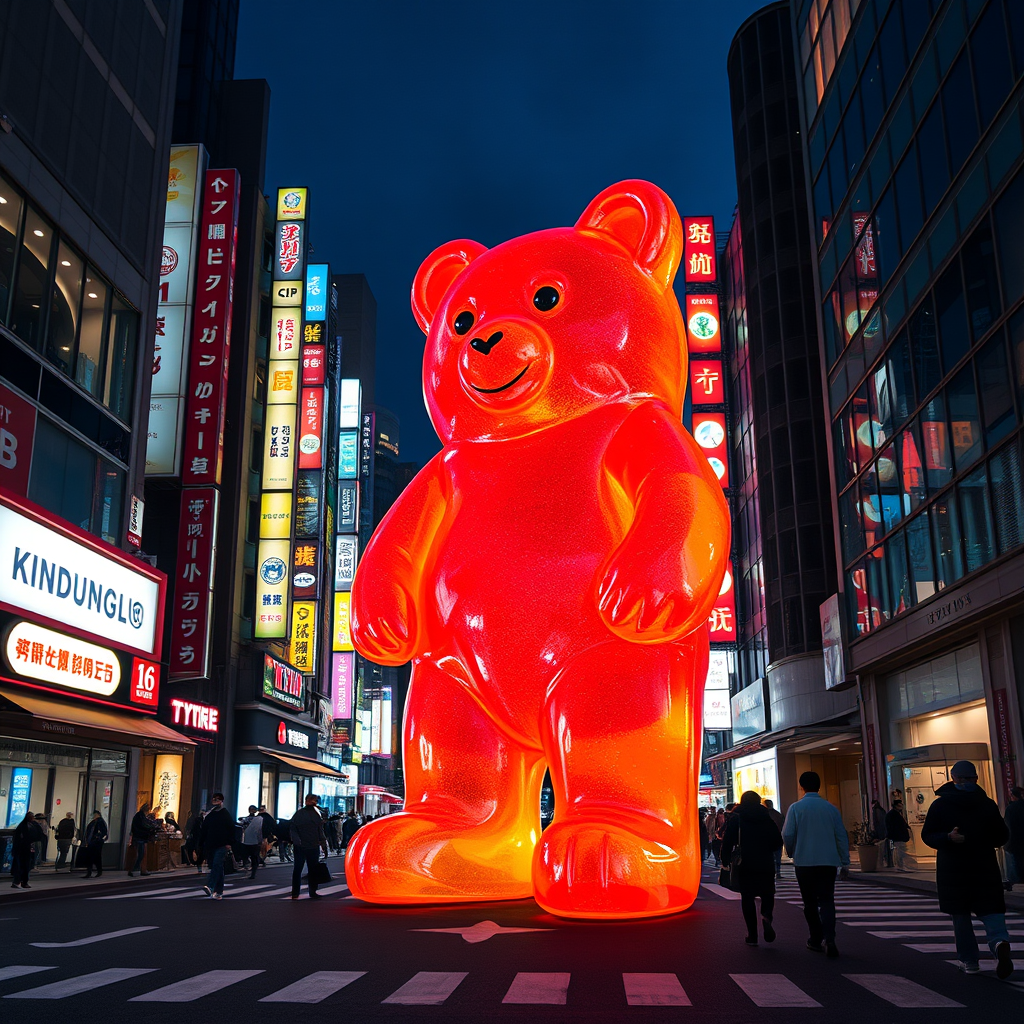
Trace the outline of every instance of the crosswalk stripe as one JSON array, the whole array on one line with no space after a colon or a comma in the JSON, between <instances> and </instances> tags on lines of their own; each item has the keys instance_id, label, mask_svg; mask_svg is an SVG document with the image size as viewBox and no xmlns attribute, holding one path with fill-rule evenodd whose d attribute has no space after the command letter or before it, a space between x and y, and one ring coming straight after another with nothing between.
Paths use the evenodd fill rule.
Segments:
<instances>
[{"instance_id":1,"label":"crosswalk stripe","mask_svg":"<svg viewBox=\"0 0 1024 1024\"><path fill-rule=\"evenodd\" d=\"M936 942L932 943L902 943L905 947L919 952L928 953L956 953L957 951L955 942Z\"/></svg>"},{"instance_id":2,"label":"crosswalk stripe","mask_svg":"<svg viewBox=\"0 0 1024 1024\"><path fill-rule=\"evenodd\" d=\"M900 918L904 919L927 918L941 918L950 916L940 911L917 910L909 911L863 910L865 911L837 911L837 917L851 919L866 918Z\"/></svg>"},{"instance_id":3,"label":"crosswalk stripe","mask_svg":"<svg viewBox=\"0 0 1024 1024\"><path fill-rule=\"evenodd\" d=\"M157 1002L191 1002L254 976L264 973L264 970L213 970L196 976L178 981L132 998L128 1001Z\"/></svg>"},{"instance_id":4,"label":"crosswalk stripe","mask_svg":"<svg viewBox=\"0 0 1024 1024\"><path fill-rule=\"evenodd\" d=\"M257 892L249 891L243 891L238 893L230 894L232 898L242 900L249 899L270 898L291 892L291 885L281 887L269 889L269 890Z\"/></svg>"},{"instance_id":5,"label":"crosswalk stripe","mask_svg":"<svg viewBox=\"0 0 1024 1024\"><path fill-rule=\"evenodd\" d=\"M566 1002L570 973L549 973L519 972L516 976L503 999L503 1004L527 1004L564 1005Z\"/></svg>"},{"instance_id":6,"label":"crosswalk stripe","mask_svg":"<svg viewBox=\"0 0 1024 1024\"><path fill-rule=\"evenodd\" d=\"M843 976L893 1005L902 1008L942 1008L963 1007L963 1004L944 996L906 978L895 975L879 974L847 974Z\"/></svg>"},{"instance_id":7,"label":"crosswalk stripe","mask_svg":"<svg viewBox=\"0 0 1024 1024\"><path fill-rule=\"evenodd\" d=\"M112 968L74 977L42 986L5 995L4 999L39 999L52 1000L63 999L149 973L158 969L141 969Z\"/></svg>"},{"instance_id":8,"label":"crosswalk stripe","mask_svg":"<svg viewBox=\"0 0 1024 1024\"><path fill-rule=\"evenodd\" d=\"M86 937L76 940L64 942L36 942L30 943L34 948L65 948L78 947L93 944L111 939L139 933L151 930L155 930L160 926L139 926Z\"/></svg>"},{"instance_id":9,"label":"crosswalk stripe","mask_svg":"<svg viewBox=\"0 0 1024 1024\"><path fill-rule=\"evenodd\" d=\"M994 959L980 959L979 964L982 971L994 971L997 963ZM1018 959L1013 961L1014 973L1024 971L1024 960ZM952 966L958 966L960 962L957 958L945 961ZM1018 988L1021 983L1017 982Z\"/></svg>"},{"instance_id":10,"label":"crosswalk stripe","mask_svg":"<svg viewBox=\"0 0 1024 1024\"><path fill-rule=\"evenodd\" d=\"M98 896L86 897L90 900L98 901L121 900L135 898L141 898L183 891L187 889L191 889L191 886L178 886L174 887L166 887L135 892L135 891L102 896Z\"/></svg>"},{"instance_id":11,"label":"crosswalk stripe","mask_svg":"<svg viewBox=\"0 0 1024 1024\"><path fill-rule=\"evenodd\" d=\"M269 895L264 891L256 891L271 889L271 883L267 883L259 885L253 886L248 886L239 889L233 892L223 892L224 898L238 898L246 893L261 896Z\"/></svg>"},{"instance_id":12,"label":"crosswalk stripe","mask_svg":"<svg viewBox=\"0 0 1024 1024\"><path fill-rule=\"evenodd\" d=\"M317 891L320 896L324 896L339 892L349 893L347 885L341 884L321 888ZM308 898L308 895L304 893L300 893L300 899ZM286 898L290 899L290 896Z\"/></svg>"},{"instance_id":13,"label":"crosswalk stripe","mask_svg":"<svg viewBox=\"0 0 1024 1024\"><path fill-rule=\"evenodd\" d=\"M886 939L921 938L950 938L954 936L954 931L949 928L936 929L874 931L867 933L875 937ZM981 937L985 935L983 926L974 926L975 935ZM1024 936L1024 931L1019 930L1008 930L1008 934L1012 936Z\"/></svg>"},{"instance_id":14,"label":"crosswalk stripe","mask_svg":"<svg viewBox=\"0 0 1024 1024\"><path fill-rule=\"evenodd\" d=\"M701 887L727 900L741 900L741 894L718 884L702 883Z\"/></svg>"},{"instance_id":15,"label":"crosswalk stripe","mask_svg":"<svg viewBox=\"0 0 1024 1024\"><path fill-rule=\"evenodd\" d=\"M298 1003L309 1004L322 1002L326 998L364 976L366 972L318 971L259 1000L264 1003Z\"/></svg>"},{"instance_id":16,"label":"crosswalk stripe","mask_svg":"<svg viewBox=\"0 0 1024 1024\"><path fill-rule=\"evenodd\" d=\"M765 973L763 974L729 974L732 979L757 1006L764 1007L820 1007L820 1003L813 999L784 975Z\"/></svg>"},{"instance_id":17,"label":"crosswalk stripe","mask_svg":"<svg viewBox=\"0 0 1024 1024\"><path fill-rule=\"evenodd\" d=\"M692 1006L691 1002L680 983L676 973L624 973L622 977L628 1006Z\"/></svg>"},{"instance_id":18,"label":"crosswalk stripe","mask_svg":"<svg viewBox=\"0 0 1024 1024\"><path fill-rule=\"evenodd\" d=\"M192 898L205 897L206 895L202 888L190 888L188 890L167 895L152 897L152 901L173 900Z\"/></svg>"},{"instance_id":19,"label":"crosswalk stripe","mask_svg":"<svg viewBox=\"0 0 1024 1024\"><path fill-rule=\"evenodd\" d=\"M467 976L467 972L420 972L389 996L382 1001L385 1004L416 1005L442 1005Z\"/></svg>"},{"instance_id":20,"label":"crosswalk stripe","mask_svg":"<svg viewBox=\"0 0 1024 1024\"><path fill-rule=\"evenodd\" d=\"M56 969L56 966L38 966L13 965L5 967L0 967L0 981L4 981L45 971Z\"/></svg>"}]
</instances>

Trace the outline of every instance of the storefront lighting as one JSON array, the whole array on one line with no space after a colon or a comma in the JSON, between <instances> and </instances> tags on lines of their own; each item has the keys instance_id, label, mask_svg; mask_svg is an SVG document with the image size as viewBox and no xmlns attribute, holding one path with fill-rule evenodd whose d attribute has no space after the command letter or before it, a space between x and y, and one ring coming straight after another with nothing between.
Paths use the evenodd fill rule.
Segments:
<instances>
[{"instance_id":1,"label":"storefront lighting","mask_svg":"<svg viewBox=\"0 0 1024 1024\"><path fill-rule=\"evenodd\" d=\"M61 265L65 267L70 267L71 265L70 261L66 260L61 260Z\"/></svg>"},{"instance_id":2,"label":"storefront lighting","mask_svg":"<svg viewBox=\"0 0 1024 1024\"><path fill-rule=\"evenodd\" d=\"M38 237L44 237L44 232L38 228L33 230L33 234Z\"/></svg>"},{"instance_id":3,"label":"storefront lighting","mask_svg":"<svg viewBox=\"0 0 1024 1024\"><path fill-rule=\"evenodd\" d=\"M97 299L98 297L97 293L93 292L88 292L90 293L87 293L89 298L93 299Z\"/></svg>"}]
</instances>

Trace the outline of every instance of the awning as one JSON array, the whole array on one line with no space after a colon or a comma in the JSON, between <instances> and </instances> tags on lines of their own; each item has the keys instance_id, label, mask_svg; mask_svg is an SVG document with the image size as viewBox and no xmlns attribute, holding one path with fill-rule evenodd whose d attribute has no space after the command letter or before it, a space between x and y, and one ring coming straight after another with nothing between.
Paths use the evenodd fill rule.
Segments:
<instances>
[{"instance_id":1,"label":"awning","mask_svg":"<svg viewBox=\"0 0 1024 1024\"><path fill-rule=\"evenodd\" d=\"M0 697L32 716L34 726L59 738L77 736L79 728L82 732L112 734L119 743L155 749L172 750L196 746L195 741L148 716L128 714L97 707L86 703L74 704L49 699L32 693L0 687Z\"/></svg>"},{"instance_id":2,"label":"awning","mask_svg":"<svg viewBox=\"0 0 1024 1024\"><path fill-rule=\"evenodd\" d=\"M838 723L834 726L801 726L753 737L705 760L706 765L720 763L762 750L768 750L778 748L785 749L806 745L815 746L827 741L834 743L860 739L860 733L847 726Z\"/></svg>"},{"instance_id":3,"label":"awning","mask_svg":"<svg viewBox=\"0 0 1024 1024\"><path fill-rule=\"evenodd\" d=\"M296 755L281 753L258 745L255 749L261 753L282 763L294 771L313 776L321 776L346 781L350 777L330 766L316 760L304 758Z\"/></svg>"}]
</instances>

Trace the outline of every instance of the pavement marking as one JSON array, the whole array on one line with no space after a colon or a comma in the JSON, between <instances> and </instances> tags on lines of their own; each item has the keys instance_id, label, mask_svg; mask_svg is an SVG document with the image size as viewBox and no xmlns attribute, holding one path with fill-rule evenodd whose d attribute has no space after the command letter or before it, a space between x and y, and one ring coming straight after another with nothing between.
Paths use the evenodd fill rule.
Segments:
<instances>
[{"instance_id":1,"label":"pavement marking","mask_svg":"<svg viewBox=\"0 0 1024 1024\"><path fill-rule=\"evenodd\" d=\"M249 899L268 898L291 892L291 886L287 885L279 888L273 888L267 891L256 892L251 890L230 894L232 898L242 900Z\"/></svg>"},{"instance_id":2,"label":"pavement marking","mask_svg":"<svg viewBox=\"0 0 1024 1024\"><path fill-rule=\"evenodd\" d=\"M416 1005L442 1005L467 976L467 972L418 972L414 977L381 1002L385 1004Z\"/></svg>"},{"instance_id":3,"label":"pavement marking","mask_svg":"<svg viewBox=\"0 0 1024 1024\"><path fill-rule=\"evenodd\" d=\"M570 973L548 973L518 972L502 1001L504 1004L565 1005L570 977Z\"/></svg>"},{"instance_id":4,"label":"pavement marking","mask_svg":"<svg viewBox=\"0 0 1024 1024\"><path fill-rule=\"evenodd\" d=\"M820 1007L820 1003L813 999L784 975L766 973L764 974L730 974L731 978L758 1007Z\"/></svg>"},{"instance_id":5,"label":"pavement marking","mask_svg":"<svg viewBox=\"0 0 1024 1024\"><path fill-rule=\"evenodd\" d=\"M668 973L624 973L622 977L628 1006L692 1006L691 1002L681 985L676 974Z\"/></svg>"},{"instance_id":6,"label":"pavement marking","mask_svg":"<svg viewBox=\"0 0 1024 1024\"><path fill-rule=\"evenodd\" d=\"M837 912L837 918L842 919L883 918L892 918L910 920L921 918L946 918L950 916L940 911L885 911L881 910L871 911L845 911Z\"/></svg>"},{"instance_id":7,"label":"pavement marking","mask_svg":"<svg viewBox=\"0 0 1024 1024\"><path fill-rule=\"evenodd\" d=\"M13 965L5 967L0 967L0 981L3 981L44 971L56 969L56 966L36 966Z\"/></svg>"},{"instance_id":8,"label":"pavement marking","mask_svg":"<svg viewBox=\"0 0 1024 1024\"><path fill-rule=\"evenodd\" d=\"M904 943L906 947L920 952L931 953L957 953L955 942L951 943L920 943L916 944ZM1015 951L1020 952L1024 951L1020 942L1017 942ZM1015 948L1012 944L1011 949Z\"/></svg>"},{"instance_id":9,"label":"pavement marking","mask_svg":"<svg viewBox=\"0 0 1024 1024\"><path fill-rule=\"evenodd\" d=\"M213 970L156 989L133 998L128 1001L157 1002L190 1002L228 987L239 982L263 973L263 970Z\"/></svg>"},{"instance_id":10,"label":"pavement marking","mask_svg":"<svg viewBox=\"0 0 1024 1024\"><path fill-rule=\"evenodd\" d=\"M893 1005L902 1008L942 1008L963 1007L963 1004L944 996L901 976L884 974L845 974L844 977Z\"/></svg>"},{"instance_id":11,"label":"pavement marking","mask_svg":"<svg viewBox=\"0 0 1024 1024\"><path fill-rule=\"evenodd\" d=\"M979 965L982 971L994 971L997 965L996 959L979 959ZM1014 972L1020 971L1024 971L1024 960L1013 960ZM957 958L945 961L950 965L959 966L960 962ZM1015 983L1019 985L1020 981Z\"/></svg>"},{"instance_id":12,"label":"pavement marking","mask_svg":"<svg viewBox=\"0 0 1024 1024\"><path fill-rule=\"evenodd\" d=\"M62 999L150 973L158 969L140 969L112 968L88 974L82 975L46 985L5 995L4 999L38 999L53 1000Z\"/></svg>"},{"instance_id":13,"label":"pavement marking","mask_svg":"<svg viewBox=\"0 0 1024 1024\"><path fill-rule=\"evenodd\" d=\"M952 929L945 928L937 930L875 931L867 933L873 936L885 939L920 938L952 938L955 934ZM974 930L976 936L983 937L985 933L983 926L977 924ZM1024 936L1024 931L1011 929L1007 932L1012 936Z\"/></svg>"},{"instance_id":14,"label":"pavement marking","mask_svg":"<svg viewBox=\"0 0 1024 1024\"><path fill-rule=\"evenodd\" d=\"M362 977L367 972L318 971L259 1000L264 1003L298 1003L309 1004L318 1003Z\"/></svg>"},{"instance_id":15,"label":"pavement marking","mask_svg":"<svg viewBox=\"0 0 1024 1024\"><path fill-rule=\"evenodd\" d=\"M160 926L139 926L100 934L68 942L36 942L30 943L33 947L42 948L66 948L84 946L123 936L135 934L151 930L155 930Z\"/></svg>"},{"instance_id":16,"label":"pavement marking","mask_svg":"<svg viewBox=\"0 0 1024 1024\"><path fill-rule=\"evenodd\" d=\"M556 929L542 928L503 927L490 920L485 920L468 927L410 929L410 931L419 932L454 934L460 935L467 943L480 943L500 934L511 934L552 931Z\"/></svg>"},{"instance_id":17,"label":"pavement marking","mask_svg":"<svg viewBox=\"0 0 1024 1024\"><path fill-rule=\"evenodd\" d=\"M701 883L701 888L705 889L727 900L741 900L741 894L718 884L706 883Z\"/></svg>"},{"instance_id":18,"label":"pavement marking","mask_svg":"<svg viewBox=\"0 0 1024 1024\"><path fill-rule=\"evenodd\" d=\"M252 886L247 886L232 892L226 892L223 894L224 898L240 898L244 894L251 894L257 896L265 896L270 894L265 892L257 892L257 890L265 890L271 888L271 883Z\"/></svg>"},{"instance_id":19,"label":"pavement marking","mask_svg":"<svg viewBox=\"0 0 1024 1024\"><path fill-rule=\"evenodd\" d=\"M347 893L350 889L345 884L337 884L318 889L318 894L324 896L343 891ZM308 898L308 894L300 893L299 899ZM290 886L287 891L291 891ZM290 895L286 898L290 899Z\"/></svg>"},{"instance_id":20,"label":"pavement marking","mask_svg":"<svg viewBox=\"0 0 1024 1024\"><path fill-rule=\"evenodd\" d=\"M152 897L153 901L166 900L174 900L190 898L204 897L208 898L202 888L197 889L190 888L185 891L179 892L167 895Z\"/></svg>"},{"instance_id":21,"label":"pavement marking","mask_svg":"<svg viewBox=\"0 0 1024 1024\"><path fill-rule=\"evenodd\" d=\"M135 891L103 896L98 896L86 897L90 900L119 900L133 898L139 898L183 891L192 887L186 887L179 886L175 887L167 887L136 892Z\"/></svg>"}]
</instances>

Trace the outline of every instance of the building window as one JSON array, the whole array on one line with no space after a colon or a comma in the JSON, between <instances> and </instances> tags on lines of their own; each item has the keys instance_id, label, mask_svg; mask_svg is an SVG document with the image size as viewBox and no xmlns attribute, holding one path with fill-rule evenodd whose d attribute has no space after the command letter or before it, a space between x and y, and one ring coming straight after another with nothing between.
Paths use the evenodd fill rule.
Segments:
<instances>
[{"instance_id":1,"label":"building window","mask_svg":"<svg viewBox=\"0 0 1024 1024\"><path fill-rule=\"evenodd\" d=\"M114 296L111 303L108 333L108 346L103 400L105 405L125 422L130 422L134 386L135 364L138 345L139 314L119 297Z\"/></svg>"},{"instance_id":2,"label":"building window","mask_svg":"<svg viewBox=\"0 0 1024 1024\"><path fill-rule=\"evenodd\" d=\"M63 240L59 243L55 273L55 286L52 293L47 334L46 356L67 375L70 370L81 311L82 285L84 270L84 261Z\"/></svg>"},{"instance_id":3,"label":"building window","mask_svg":"<svg viewBox=\"0 0 1024 1024\"><path fill-rule=\"evenodd\" d=\"M34 348L40 348L48 301L51 270L51 251L54 239L54 230L33 208L28 207L19 254L13 306L10 323L12 330L23 340Z\"/></svg>"},{"instance_id":4,"label":"building window","mask_svg":"<svg viewBox=\"0 0 1024 1024\"><path fill-rule=\"evenodd\" d=\"M23 204L20 196L9 184L6 179L0 176L0 323L8 323L8 310L12 292L18 231Z\"/></svg>"},{"instance_id":5,"label":"building window","mask_svg":"<svg viewBox=\"0 0 1024 1024\"><path fill-rule=\"evenodd\" d=\"M101 393L101 364L104 333L103 329L107 308L108 289L91 265L86 272L85 294L83 301L81 328L76 356L74 377L77 383L85 390L98 399Z\"/></svg>"}]
</instances>

